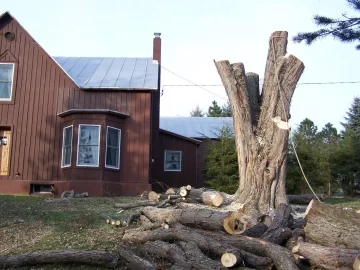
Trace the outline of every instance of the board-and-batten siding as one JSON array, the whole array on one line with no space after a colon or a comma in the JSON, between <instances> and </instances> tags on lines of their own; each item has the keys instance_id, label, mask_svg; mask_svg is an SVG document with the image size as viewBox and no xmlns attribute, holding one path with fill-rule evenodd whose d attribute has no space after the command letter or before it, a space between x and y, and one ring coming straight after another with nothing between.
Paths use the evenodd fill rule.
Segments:
<instances>
[{"instance_id":1,"label":"board-and-batten siding","mask_svg":"<svg viewBox=\"0 0 360 270\"><path fill-rule=\"evenodd\" d=\"M9 176L1 176L0 180L39 180L44 181L63 180L64 173L60 167L61 159L62 131L62 119L56 114L71 109L108 109L131 115L124 122L121 143L121 167L119 181L148 183L149 173L150 115L150 92L121 91L93 92L80 90L62 70L15 20L12 20L0 30L0 55L9 51L0 61L3 62L14 61L13 55L16 59L12 103L0 102L0 126L8 126L12 128L11 156ZM99 174L90 169L90 173L84 173L82 180L107 181L112 179L99 179ZM16 34L15 40L8 42L3 35L9 31ZM69 179L69 173L66 180L81 180L79 179ZM74 140L73 152L77 144ZM100 160L105 158L100 155ZM76 167L73 161L72 167ZM100 147L105 147L103 143ZM14 175L19 172L19 176Z\"/></svg>"},{"instance_id":2,"label":"board-and-batten siding","mask_svg":"<svg viewBox=\"0 0 360 270\"><path fill-rule=\"evenodd\" d=\"M177 188L186 185L190 185L193 187L199 187L197 180L197 162L197 149L198 145L196 143L160 131L159 136L159 141L160 149L159 154L154 164L154 172L152 181L153 185L153 189L159 192L169 187L175 187ZM164 164L165 150L182 151L181 166L182 167L180 172L168 171L164 171Z\"/></svg>"}]
</instances>

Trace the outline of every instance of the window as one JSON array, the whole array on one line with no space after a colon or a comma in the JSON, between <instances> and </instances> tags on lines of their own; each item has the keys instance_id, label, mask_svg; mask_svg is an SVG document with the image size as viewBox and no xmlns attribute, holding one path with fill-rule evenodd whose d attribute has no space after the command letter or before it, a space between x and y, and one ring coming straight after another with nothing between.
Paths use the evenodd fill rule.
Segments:
<instances>
[{"instance_id":1,"label":"window","mask_svg":"<svg viewBox=\"0 0 360 270\"><path fill-rule=\"evenodd\" d=\"M110 127L108 125L107 129L106 150L106 159L105 166L106 168L110 168L119 169L120 165L120 146L121 134L121 130L116 128Z\"/></svg>"},{"instance_id":2,"label":"window","mask_svg":"<svg viewBox=\"0 0 360 270\"><path fill-rule=\"evenodd\" d=\"M14 64L10 63L0 63L0 100L6 101L10 101L11 100L12 92L13 79L14 69Z\"/></svg>"},{"instance_id":3,"label":"window","mask_svg":"<svg viewBox=\"0 0 360 270\"><path fill-rule=\"evenodd\" d=\"M63 131L63 136L62 155L62 160L61 167L67 167L71 166L72 147L73 128L73 126L67 126L69 127L65 127Z\"/></svg>"},{"instance_id":4,"label":"window","mask_svg":"<svg viewBox=\"0 0 360 270\"><path fill-rule=\"evenodd\" d=\"M164 166L164 170L167 171L181 171L181 158L182 152L180 151L173 151L165 150Z\"/></svg>"},{"instance_id":5,"label":"window","mask_svg":"<svg viewBox=\"0 0 360 270\"><path fill-rule=\"evenodd\" d=\"M54 189L54 185L42 184L31 184L31 193L52 193Z\"/></svg>"},{"instance_id":6,"label":"window","mask_svg":"<svg viewBox=\"0 0 360 270\"><path fill-rule=\"evenodd\" d=\"M100 139L100 125L84 125L80 124L78 134L78 141L77 162L77 166L98 167L99 165L99 161Z\"/></svg>"}]
</instances>

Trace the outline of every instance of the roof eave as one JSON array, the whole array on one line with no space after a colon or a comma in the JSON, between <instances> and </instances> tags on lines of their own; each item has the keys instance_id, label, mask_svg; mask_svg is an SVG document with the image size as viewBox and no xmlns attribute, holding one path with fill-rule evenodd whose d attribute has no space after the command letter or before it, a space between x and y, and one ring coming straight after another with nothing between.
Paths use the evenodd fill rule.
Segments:
<instances>
[{"instance_id":1,"label":"roof eave","mask_svg":"<svg viewBox=\"0 0 360 270\"><path fill-rule=\"evenodd\" d=\"M179 134L175 133L162 129L160 129L160 132L162 132L169 135L182 139L189 141L198 145L201 144L201 141L191 138L183 136Z\"/></svg>"},{"instance_id":2,"label":"roof eave","mask_svg":"<svg viewBox=\"0 0 360 270\"><path fill-rule=\"evenodd\" d=\"M58 115L56 116L63 117L74 114L109 114L125 118L129 117L130 115L116 111L105 109L70 109L63 112L56 114Z\"/></svg>"}]
</instances>

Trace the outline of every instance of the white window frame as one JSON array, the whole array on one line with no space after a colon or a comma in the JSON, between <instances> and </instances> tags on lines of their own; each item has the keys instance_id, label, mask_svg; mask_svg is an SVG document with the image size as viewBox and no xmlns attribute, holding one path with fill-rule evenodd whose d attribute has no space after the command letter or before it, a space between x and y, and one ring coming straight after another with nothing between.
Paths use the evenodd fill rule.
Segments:
<instances>
[{"instance_id":1,"label":"white window frame","mask_svg":"<svg viewBox=\"0 0 360 270\"><path fill-rule=\"evenodd\" d=\"M71 161L72 154L72 150L73 150L72 146L73 142L73 134L74 132L73 125L69 125L71 126L67 126L63 128L63 136L62 151L61 168L71 167L72 159ZM63 165L64 154L64 150L65 134L65 130L69 128L72 128L71 136L70 153L70 164L68 165Z\"/></svg>"},{"instance_id":2,"label":"white window frame","mask_svg":"<svg viewBox=\"0 0 360 270\"><path fill-rule=\"evenodd\" d=\"M77 153L76 166L81 167L99 167L100 159L100 152L101 144L100 146L101 136L101 125L85 124L79 124L78 129L78 136ZM98 156L98 163L95 165L79 165L78 162L79 152L80 140L80 136L81 126L94 126L99 127L99 139L98 143L99 147Z\"/></svg>"},{"instance_id":3,"label":"white window frame","mask_svg":"<svg viewBox=\"0 0 360 270\"><path fill-rule=\"evenodd\" d=\"M164 171L173 172L181 172L182 170L182 151L176 150L165 150L164 153ZM180 153L180 169L178 170L166 169L166 162L167 152L176 153Z\"/></svg>"},{"instance_id":4,"label":"white window frame","mask_svg":"<svg viewBox=\"0 0 360 270\"><path fill-rule=\"evenodd\" d=\"M12 63L1 62L0 65L12 65L12 73L11 84L10 97L8 98L0 98L0 101L10 101L12 100L12 96L14 81L15 65L16 64Z\"/></svg>"},{"instance_id":5,"label":"white window frame","mask_svg":"<svg viewBox=\"0 0 360 270\"><path fill-rule=\"evenodd\" d=\"M105 168L116 169L120 169L120 158L121 150L120 152L121 144L121 129L110 126L107 126L106 133L106 142L105 159ZM108 130L109 128L114 129L118 131L119 131L119 146L118 150L119 154L119 158L117 166L118 167L112 166L107 165L107 159L106 161L107 156L108 142L107 144L108 134Z\"/></svg>"}]
</instances>

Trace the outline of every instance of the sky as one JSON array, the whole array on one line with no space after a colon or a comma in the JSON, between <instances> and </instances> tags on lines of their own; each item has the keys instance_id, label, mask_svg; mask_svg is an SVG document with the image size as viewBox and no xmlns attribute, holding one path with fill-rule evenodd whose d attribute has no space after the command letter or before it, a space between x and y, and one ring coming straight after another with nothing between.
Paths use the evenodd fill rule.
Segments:
<instances>
[{"instance_id":1,"label":"sky","mask_svg":"<svg viewBox=\"0 0 360 270\"><path fill-rule=\"evenodd\" d=\"M255 72L263 79L268 48L268 41L272 32L280 30L289 32L288 52L304 62L305 68L299 83L314 82L360 81L360 51L355 50L355 44L344 44L329 38L319 40L310 46L293 42L291 38L299 32L312 31L317 29L311 18L316 14L337 17L344 13L351 15L355 13L348 7L346 0L260 0L254 1L232 0L92 0L63 0L59 1L39 0L0 0L0 12L9 11L43 48L52 56L152 57L152 51L154 32L161 32L162 44L162 75L161 83L163 91L161 99L161 116L189 116L189 112L198 105L206 111L214 99L221 105L226 103L227 96L212 60L228 60L232 63L239 62L244 63L246 72ZM306 117L315 122L319 129L329 122L339 129L346 113L355 97L360 95L360 84L342 84L328 85L299 85L296 89L292 100L290 125L294 128ZM219 86L191 87L186 86L180 87L171 85L189 85L190 83L172 74L177 74L196 84Z\"/></svg>"}]
</instances>

